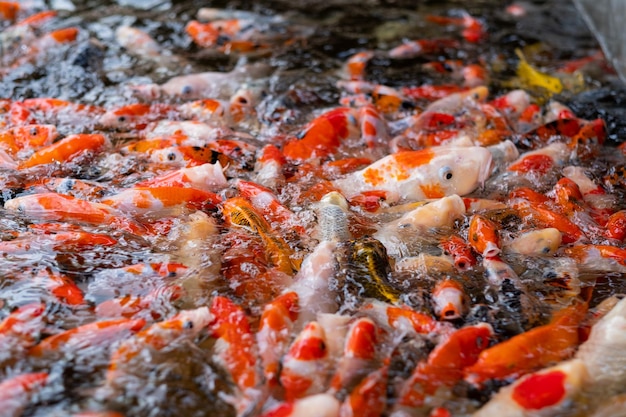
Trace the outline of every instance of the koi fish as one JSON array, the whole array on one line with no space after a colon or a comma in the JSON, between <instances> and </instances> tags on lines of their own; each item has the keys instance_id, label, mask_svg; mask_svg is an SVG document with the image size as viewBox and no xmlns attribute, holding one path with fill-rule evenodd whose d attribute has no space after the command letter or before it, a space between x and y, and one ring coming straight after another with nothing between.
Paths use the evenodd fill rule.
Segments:
<instances>
[{"instance_id":1,"label":"koi fish","mask_svg":"<svg viewBox=\"0 0 626 417\"><path fill-rule=\"evenodd\" d=\"M51 221L73 222L97 226L105 224L112 225L136 233L141 233L145 228L122 215L107 204L95 203L69 196L55 193L41 193L14 198L5 202L4 208L11 211L18 212L32 219Z\"/></svg>"},{"instance_id":2,"label":"koi fish","mask_svg":"<svg viewBox=\"0 0 626 417\"><path fill-rule=\"evenodd\" d=\"M559 94L563 89L562 81L558 78L545 73L539 72L530 65L523 54L520 49L516 49L515 52L519 59L519 62L517 70L517 74L525 85L532 87L539 87L545 89L551 94Z\"/></svg>"},{"instance_id":3,"label":"koi fish","mask_svg":"<svg viewBox=\"0 0 626 417\"><path fill-rule=\"evenodd\" d=\"M268 260L281 271L290 275L297 269L295 264L291 259L292 251L290 247L284 239L276 234L264 218L248 201L241 197L234 197L223 202L223 212L227 221L235 227L241 227L259 235L265 244Z\"/></svg>"},{"instance_id":4,"label":"koi fish","mask_svg":"<svg viewBox=\"0 0 626 417\"><path fill-rule=\"evenodd\" d=\"M97 134L75 134L67 137L53 144L39 150L32 155L27 159L21 162L18 167L20 169L25 169L34 167L40 165L55 163L64 163L77 158L88 153L97 153L103 151L108 144L108 140L103 135Z\"/></svg>"},{"instance_id":5,"label":"koi fish","mask_svg":"<svg viewBox=\"0 0 626 417\"><path fill-rule=\"evenodd\" d=\"M203 209L213 209L221 202L221 198L217 195L211 192L189 187L163 186L157 187L135 187L124 190L114 195L101 200L102 204L110 206L123 212L135 215L143 215L157 213L165 209L177 206L184 205L190 208Z\"/></svg>"},{"instance_id":6,"label":"koi fish","mask_svg":"<svg viewBox=\"0 0 626 417\"><path fill-rule=\"evenodd\" d=\"M317 322L313 321L308 323L298 335L288 350L282 362L283 366L280 376L280 381L285 390L285 400L289 402L307 396L320 393L326 388L330 363L328 357L323 329Z\"/></svg>"},{"instance_id":7,"label":"koi fish","mask_svg":"<svg viewBox=\"0 0 626 417\"><path fill-rule=\"evenodd\" d=\"M155 59L161 56L162 50L156 41L146 32L140 29L129 26L119 26L115 32L116 41L124 48L133 54L144 58Z\"/></svg>"},{"instance_id":8,"label":"koi fish","mask_svg":"<svg viewBox=\"0 0 626 417\"><path fill-rule=\"evenodd\" d=\"M388 51L389 56L394 59L409 59L424 55L439 54L448 49L455 49L459 48L460 44L457 40L451 39L444 38L440 39L423 39L408 41L404 41L402 44L395 47Z\"/></svg>"},{"instance_id":9,"label":"koi fish","mask_svg":"<svg viewBox=\"0 0 626 417\"><path fill-rule=\"evenodd\" d=\"M391 203L400 200L422 200L432 198L439 198L455 194L464 195L472 192L487 179L491 171L492 155L487 149L480 147L444 147L414 151L400 152L380 159L364 169L351 174L341 179L332 182L348 198L365 191L382 190L387 192L387 201Z\"/></svg>"},{"instance_id":10,"label":"koi fish","mask_svg":"<svg viewBox=\"0 0 626 417\"><path fill-rule=\"evenodd\" d=\"M343 353L337 365L337 369L330 383L329 393L334 393L341 398L354 389L359 383L368 374L373 371L376 363L377 349L377 345L379 342L379 330L373 321L368 318L359 318L351 324L346 335Z\"/></svg>"},{"instance_id":11,"label":"koi fish","mask_svg":"<svg viewBox=\"0 0 626 417\"><path fill-rule=\"evenodd\" d=\"M55 125L41 125L35 124L29 125L17 126L0 133L0 146L12 156L16 156L20 151L36 149L51 145L53 141L59 135Z\"/></svg>"},{"instance_id":12,"label":"koi fish","mask_svg":"<svg viewBox=\"0 0 626 417\"><path fill-rule=\"evenodd\" d=\"M449 388L462 379L464 370L475 364L479 357L489 345L489 341L493 336L493 329L486 322L473 326L468 326L455 331L441 341L429 355L427 360L420 362L404 385L395 408L401 410L406 407L421 407L425 405L426 396L434 395L438 390ZM431 407L436 404L427 404Z\"/></svg>"},{"instance_id":13,"label":"koi fish","mask_svg":"<svg viewBox=\"0 0 626 417\"><path fill-rule=\"evenodd\" d=\"M213 164L208 163L193 167L183 168L160 175L147 180L142 181L136 184L136 187L145 187L149 188L156 187L187 187L209 192L216 192L226 187L228 184L221 165L218 161Z\"/></svg>"},{"instance_id":14,"label":"koi fish","mask_svg":"<svg viewBox=\"0 0 626 417\"><path fill-rule=\"evenodd\" d=\"M291 331L298 317L299 311L299 299L297 293L292 291L288 291L267 304L264 308L260 320L259 329L256 334L256 338L259 351L259 355L262 363L264 376L272 387L277 385L280 369L280 361L288 346Z\"/></svg>"},{"instance_id":15,"label":"koi fish","mask_svg":"<svg viewBox=\"0 0 626 417\"><path fill-rule=\"evenodd\" d=\"M560 246L562 241L562 234L557 228L547 228L528 231L521 234L516 237L508 243L504 244L503 250L530 256L552 256Z\"/></svg>"},{"instance_id":16,"label":"koi fish","mask_svg":"<svg viewBox=\"0 0 626 417\"><path fill-rule=\"evenodd\" d=\"M324 158L336 152L342 141L349 137L356 129L356 119L352 114L351 109L341 107L331 110L319 116L310 123L301 134L299 139L292 140L286 143L283 148L283 155L288 159L298 161L304 161L311 158Z\"/></svg>"},{"instance_id":17,"label":"koi fish","mask_svg":"<svg viewBox=\"0 0 626 417\"><path fill-rule=\"evenodd\" d=\"M9 349L16 341L22 349L27 349L35 345L36 341L35 338L43 326L43 314L45 311L45 306L42 304L28 304L20 307L3 319L0 323L0 339L5 346Z\"/></svg>"},{"instance_id":18,"label":"koi fish","mask_svg":"<svg viewBox=\"0 0 626 417\"><path fill-rule=\"evenodd\" d=\"M438 282L433 289L431 297L433 306L433 310L436 316L443 320L454 320L464 316L468 309L468 298L462 285L459 281L450 279L445 279Z\"/></svg>"},{"instance_id":19,"label":"koi fish","mask_svg":"<svg viewBox=\"0 0 626 417\"><path fill-rule=\"evenodd\" d=\"M386 391L387 387L388 371L388 366L386 365L380 369L369 373L352 391L342 404L339 413L339 417L376 417L382 415L386 407L387 399Z\"/></svg>"},{"instance_id":20,"label":"koi fish","mask_svg":"<svg viewBox=\"0 0 626 417\"><path fill-rule=\"evenodd\" d=\"M212 301L209 309L212 319L209 325L210 334L217 339L214 349L217 360L229 373L235 384L241 392L243 398L238 400L236 406L240 414L246 412L255 407L261 393L255 389L260 385L261 375L257 367L257 352L255 339L243 309L225 297L215 296Z\"/></svg>"},{"instance_id":21,"label":"koi fish","mask_svg":"<svg viewBox=\"0 0 626 417\"><path fill-rule=\"evenodd\" d=\"M201 307L194 310L185 310L164 321L158 322L128 338L128 337L123 340L112 354L106 376L107 385L114 382L118 375L124 372L124 369L131 360L139 355L143 349L153 349L158 350L162 349L174 340L181 337L185 337L192 338L208 326L212 319L212 315L209 311L209 307ZM137 330L141 329L146 322L142 319L133 321L141 324Z\"/></svg>"},{"instance_id":22,"label":"koi fish","mask_svg":"<svg viewBox=\"0 0 626 417\"><path fill-rule=\"evenodd\" d=\"M47 384L48 380L48 372L40 372L38 373L29 373L23 374L7 379L0 383L0 406L4 415L8 417L17 417L22 415L23 411L27 406L32 396Z\"/></svg>"},{"instance_id":23,"label":"koi fish","mask_svg":"<svg viewBox=\"0 0 626 417\"><path fill-rule=\"evenodd\" d=\"M356 81L360 81L364 80L365 74L365 69L367 64L374 56L374 52L370 51L362 51L353 55L347 60L342 69L342 73L345 75L348 80Z\"/></svg>"},{"instance_id":24,"label":"koi fish","mask_svg":"<svg viewBox=\"0 0 626 417\"><path fill-rule=\"evenodd\" d=\"M348 217L349 213L347 200L342 195L334 191L323 196L320 201L320 205L318 209L318 223L321 241L335 241L339 242L349 240L351 236L348 226Z\"/></svg>"},{"instance_id":25,"label":"koi fish","mask_svg":"<svg viewBox=\"0 0 626 417\"><path fill-rule=\"evenodd\" d=\"M345 287L348 290L356 286L356 291L359 296L376 299L392 303L398 302L401 292L390 284L388 280L388 276L391 270L386 250L382 243L374 238L368 237L365 237L349 242L348 255L348 262Z\"/></svg>"},{"instance_id":26,"label":"koi fish","mask_svg":"<svg viewBox=\"0 0 626 417\"><path fill-rule=\"evenodd\" d=\"M239 66L228 72L206 72L174 77L163 84L159 85L155 84L139 85L130 88L134 93L143 98L152 100L164 96L176 97L189 100L203 99L209 97L215 99L229 98L239 87L245 81L262 77L268 74L268 67L263 64L251 64L253 65Z\"/></svg>"},{"instance_id":27,"label":"koi fish","mask_svg":"<svg viewBox=\"0 0 626 417\"><path fill-rule=\"evenodd\" d=\"M471 247L478 253L486 258L494 257L500 253L500 241L498 233L499 228L497 224L481 215L475 213L470 220L470 226L468 230L468 241Z\"/></svg>"},{"instance_id":28,"label":"koi fish","mask_svg":"<svg viewBox=\"0 0 626 417\"><path fill-rule=\"evenodd\" d=\"M586 314L587 304L580 301L574 301L571 305L555 313L549 323L543 326L539 326L483 351L477 359L476 363L465 369L466 380L478 385L492 378L502 379L519 376L533 371L548 364L560 361L571 356L579 342L578 333L578 326Z\"/></svg>"},{"instance_id":29,"label":"koi fish","mask_svg":"<svg viewBox=\"0 0 626 417\"><path fill-rule=\"evenodd\" d=\"M56 354L62 351L77 351L87 347L104 346L108 346L115 341L126 338L129 334L138 332L146 323L144 319L138 319L134 320L126 319L115 319L89 323L46 338L29 350L29 355L37 357L48 355Z\"/></svg>"},{"instance_id":30,"label":"koi fish","mask_svg":"<svg viewBox=\"0 0 626 417\"><path fill-rule=\"evenodd\" d=\"M453 258L455 267L461 271L466 271L476 265L477 261L471 250L470 245L458 235L450 235L449 237L443 240L440 245L444 252L450 254Z\"/></svg>"}]
</instances>

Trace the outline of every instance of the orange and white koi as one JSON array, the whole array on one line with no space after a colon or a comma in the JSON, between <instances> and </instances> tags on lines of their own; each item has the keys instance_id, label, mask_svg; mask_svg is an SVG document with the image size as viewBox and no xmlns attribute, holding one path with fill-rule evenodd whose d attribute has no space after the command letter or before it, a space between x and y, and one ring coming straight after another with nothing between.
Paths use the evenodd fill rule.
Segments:
<instances>
[{"instance_id":1,"label":"orange and white koi","mask_svg":"<svg viewBox=\"0 0 626 417\"><path fill-rule=\"evenodd\" d=\"M158 213L166 209L178 206L184 206L201 210L204 209L213 209L221 202L221 198L216 194L211 192L189 187L165 186L157 187L136 187L124 190L114 195L101 200L103 204L113 207L123 212L133 215L145 215Z\"/></svg>"},{"instance_id":2,"label":"orange and white koi","mask_svg":"<svg viewBox=\"0 0 626 417\"><path fill-rule=\"evenodd\" d=\"M353 55L347 60L342 69L342 71L345 75L348 80L356 81L360 81L364 80L365 76L365 69L367 64L374 56L374 51L362 51Z\"/></svg>"},{"instance_id":3,"label":"orange and white koi","mask_svg":"<svg viewBox=\"0 0 626 417\"><path fill-rule=\"evenodd\" d=\"M109 110L99 118L98 122L102 127L123 130L129 130L136 129L140 130L146 127L149 123L175 116L177 112L173 106L167 104L157 103L150 104L140 103L133 103L117 108Z\"/></svg>"},{"instance_id":4,"label":"orange and white koi","mask_svg":"<svg viewBox=\"0 0 626 417\"><path fill-rule=\"evenodd\" d=\"M530 173L536 175L544 175L554 167L559 165L563 165L569 161L571 153L567 146L562 143L553 143L542 148L522 154L520 158L510 164L506 170L522 173Z\"/></svg>"},{"instance_id":5,"label":"orange and white koi","mask_svg":"<svg viewBox=\"0 0 626 417\"><path fill-rule=\"evenodd\" d=\"M393 333L393 340L400 340L407 335L415 335L420 334L424 335L435 334L445 334L448 328L448 324L440 323L434 318L427 314L416 311L407 306L397 306L380 301L375 300L362 307L361 312L372 318L382 329Z\"/></svg>"},{"instance_id":6,"label":"orange and white koi","mask_svg":"<svg viewBox=\"0 0 626 417\"><path fill-rule=\"evenodd\" d=\"M127 218L108 205L79 199L71 196L54 193L43 193L19 197L6 201L4 205L5 209L20 213L32 219L69 222L98 226L103 225L109 225L136 233L143 231L144 227Z\"/></svg>"},{"instance_id":7,"label":"orange and white koi","mask_svg":"<svg viewBox=\"0 0 626 417\"><path fill-rule=\"evenodd\" d=\"M290 347L282 362L283 366L280 375L280 381L285 390L285 399L289 402L307 396L320 393L326 388L329 375L329 367L328 352L326 347L324 330L317 322L313 321L308 323L298 335Z\"/></svg>"},{"instance_id":8,"label":"orange and white koi","mask_svg":"<svg viewBox=\"0 0 626 417\"><path fill-rule=\"evenodd\" d=\"M571 360L522 377L509 386L503 388L486 404L471 416L476 417L487 417L496 413L504 417L528 417L548 412L557 413L561 410L568 409L585 387L588 370L581 360Z\"/></svg>"},{"instance_id":9,"label":"orange and white koi","mask_svg":"<svg viewBox=\"0 0 626 417\"><path fill-rule=\"evenodd\" d=\"M201 307L193 310L184 310L164 321L158 322L130 337L126 337L112 354L106 377L107 383L114 382L119 373L123 373L124 369L131 360L136 357L145 349L161 350L174 340L183 337L192 338L205 329L213 318L207 307ZM123 322L134 323L142 323L136 330L140 330L145 324L145 320L141 319L137 320L129 320L125 319Z\"/></svg>"},{"instance_id":10,"label":"orange and white koi","mask_svg":"<svg viewBox=\"0 0 626 417\"><path fill-rule=\"evenodd\" d=\"M229 105L225 101L213 99L200 99L180 104L177 108L177 110L183 118L208 124L221 126L225 123Z\"/></svg>"},{"instance_id":11,"label":"orange and white koi","mask_svg":"<svg viewBox=\"0 0 626 417\"><path fill-rule=\"evenodd\" d=\"M21 9L19 3L15 2L5 1L0 1L0 14L3 19L11 21L15 20L18 14Z\"/></svg>"},{"instance_id":12,"label":"orange and white koi","mask_svg":"<svg viewBox=\"0 0 626 417\"><path fill-rule=\"evenodd\" d=\"M345 338L343 353L336 366L336 371L330 383L330 387L329 392L339 396L340 398L351 392L356 385L368 374L373 371L376 363L377 355L377 349L380 337L378 328L372 320L363 316L351 323Z\"/></svg>"},{"instance_id":13,"label":"orange and white koi","mask_svg":"<svg viewBox=\"0 0 626 417\"><path fill-rule=\"evenodd\" d=\"M136 187L144 187L148 188L159 187L187 187L209 192L215 192L221 190L227 186L227 181L224 175L223 168L219 162L212 164L209 163L187 168L183 168L160 175L147 180L142 181L136 184Z\"/></svg>"},{"instance_id":14,"label":"orange and white koi","mask_svg":"<svg viewBox=\"0 0 626 417\"><path fill-rule=\"evenodd\" d=\"M56 163L64 163L86 155L98 153L104 150L109 144L108 140L101 134L77 134L68 136L63 139L37 151L27 159L19 163L18 169L26 169L42 165Z\"/></svg>"},{"instance_id":15,"label":"orange and white koi","mask_svg":"<svg viewBox=\"0 0 626 417\"><path fill-rule=\"evenodd\" d=\"M272 388L278 384L278 378L280 370L280 361L287 348L291 332L299 313L299 301L297 293L289 291L281 295L265 306L260 319L259 329L256 336L260 359L263 366L263 374Z\"/></svg>"},{"instance_id":16,"label":"orange and white koi","mask_svg":"<svg viewBox=\"0 0 626 417\"><path fill-rule=\"evenodd\" d=\"M444 253L450 254L453 258L455 267L460 271L466 271L476 265L477 261L471 250L471 246L463 239L457 235L451 235L441 241L440 246L443 249Z\"/></svg>"},{"instance_id":17,"label":"orange and white koi","mask_svg":"<svg viewBox=\"0 0 626 417\"><path fill-rule=\"evenodd\" d=\"M567 217L548 208L542 203L531 201L517 200L512 203L513 208L519 211L520 215L532 225L550 228L557 228L562 234L562 243L568 243L575 242L584 237L584 233L577 224L568 219Z\"/></svg>"},{"instance_id":18,"label":"orange and white koi","mask_svg":"<svg viewBox=\"0 0 626 417\"><path fill-rule=\"evenodd\" d=\"M505 379L511 377L518 377L554 362L558 362L571 356L579 343L578 326L585 316L587 309L587 303L576 300L571 305L554 313L550 322L546 325L537 327L498 344L482 352L475 364L465 369L465 376L468 381L475 384L481 384L490 379Z\"/></svg>"},{"instance_id":19,"label":"orange and white koi","mask_svg":"<svg viewBox=\"0 0 626 417\"><path fill-rule=\"evenodd\" d=\"M96 120L98 116L104 113L104 109L96 106L81 104L55 98L33 98L18 102L11 103L11 117L13 125L18 125L38 123L38 124L47 123L77 126L84 126L87 119L90 123Z\"/></svg>"},{"instance_id":20,"label":"orange and white koi","mask_svg":"<svg viewBox=\"0 0 626 417\"><path fill-rule=\"evenodd\" d=\"M214 349L217 360L228 372L235 384L241 392L242 397L236 405L239 413L249 412L252 407L259 406L258 402L261 394L258 389L261 381L261 374L257 364L257 350L256 341L245 313L242 309L227 298L222 296L215 296L212 301L209 310L212 318L209 327L210 334L217 339Z\"/></svg>"},{"instance_id":21,"label":"orange and white koi","mask_svg":"<svg viewBox=\"0 0 626 417\"><path fill-rule=\"evenodd\" d=\"M476 43L486 38L488 34L485 25L478 19L465 12L463 12L461 17L450 17L429 15L425 18L430 22L431 22L441 25L452 25L462 27L462 35L466 41Z\"/></svg>"},{"instance_id":22,"label":"orange and white koi","mask_svg":"<svg viewBox=\"0 0 626 417\"><path fill-rule=\"evenodd\" d=\"M7 130L0 132L0 147L12 156L14 156L22 151L37 149L42 147L51 145L53 141L59 135L55 125L34 125L27 125L17 126Z\"/></svg>"},{"instance_id":23,"label":"orange and white koi","mask_svg":"<svg viewBox=\"0 0 626 417\"><path fill-rule=\"evenodd\" d=\"M432 198L439 198L456 194L462 196L473 191L488 178L491 172L492 155L487 149L480 147L443 147L414 151L401 152L387 156L375 162L368 167L333 182L348 198L365 191L382 190L387 192L387 202L394 202L401 200L420 200Z\"/></svg>"},{"instance_id":24,"label":"orange and white koi","mask_svg":"<svg viewBox=\"0 0 626 417\"><path fill-rule=\"evenodd\" d=\"M36 269L24 271L19 278L39 286L46 288L58 300L68 305L75 306L85 305L84 295L81 289L68 277L58 271L48 268L38 268Z\"/></svg>"},{"instance_id":25,"label":"orange and white koi","mask_svg":"<svg viewBox=\"0 0 626 417\"><path fill-rule=\"evenodd\" d=\"M427 360L420 362L410 377L403 386L395 408L399 410L408 407L423 407L427 396L431 396L441 389L448 389L463 378L464 370L474 365L483 351L487 348L494 333L490 325L484 323L459 329L450 334L441 341L429 355ZM429 407L442 404L428 404Z\"/></svg>"},{"instance_id":26,"label":"orange and white koi","mask_svg":"<svg viewBox=\"0 0 626 417\"><path fill-rule=\"evenodd\" d=\"M470 221L470 226L468 232L468 242L476 252L486 258L494 257L500 253L500 241L498 231L499 227L496 223L479 214L474 214Z\"/></svg>"},{"instance_id":27,"label":"orange and white koi","mask_svg":"<svg viewBox=\"0 0 626 417\"><path fill-rule=\"evenodd\" d=\"M7 339L17 341L22 349L27 349L35 345L36 341L35 338L42 329L45 309L45 305L36 303L21 306L6 317L0 323L0 338L4 346L10 347L14 342Z\"/></svg>"},{"instance_id":28,"label":"orange and white koi","mask_svg":"<svg viewBox=\"0 0 626 417\"><path fill-rule=\"evenodd\" d=\"M386 125L386 121L376 108L374 105L365 105L359 108L358 119L360 125L361 137L369 149L384 149L388 142L389 138L388 130Z\"/></svg>"},{"instance_id":29,"label":"orange and white koi","mask_svg":"<svg viewBox=\"0 0 626 417\"><path fill-rule=\"evenodd\" d=\"M7 417L18 417L22 415L24 410L28 405L32 396L47 384L48 380L48 372L39 372L37 373L28 373L15 376L5 380L0 383L0 405L3 415Z\"/></svg>"},{"instance_id":30,"label":"orange and white koi","mask_svg":"<svg viewBox=\"0 0 626 417\"><path fill-rule=\"evenodd\" d=\"M431 298L435 315L442 320L454 320L462 317L468 312L468 298L462 285L459 281L450 279L445 279L438 282L432 290Z\"/></svg>"},{"instance_id":31,"label":"orange and white koi","mask_svg":"<svg viewBox=\"0 0 626 417\"><path fill-rule=\"evenodd\" d=\"M103 301L97 304L94 311L99 318L106 318L121 317L135 319L145 316L152 320L160 320L162 315L161 309L166 305L170 304L180 298L185 294L185 290L180 285L172 285L166 286L164 285L148 292L145 296L139 295L126 295Z\"/></svg>"},{"instance_id":32,"label":"orange and white koi","mask_svg":"<svg viewBox=\"0 0 626 417\"><path fill-rule=\"evenodd\" d=\"M144 319L131 320L127 319L116 319L89 323L46 338L30 349L29 354L36 357L47 355L57 354L61 351L77 351L86 347L109 346L115 341L127 338L129 334L135 333L142 329L146 323Z\"/></svg>"}]
</instances>

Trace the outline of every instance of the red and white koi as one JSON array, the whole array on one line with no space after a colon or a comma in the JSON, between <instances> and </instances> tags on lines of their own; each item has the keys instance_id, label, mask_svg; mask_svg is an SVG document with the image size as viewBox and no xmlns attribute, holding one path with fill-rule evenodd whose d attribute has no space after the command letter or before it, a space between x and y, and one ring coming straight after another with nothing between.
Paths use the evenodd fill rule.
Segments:
<instances>
[{"instance_id":1,"label":"red and white koi","mask_svg":"<svg viewBox=\"0 0 626 417\"><path fill-rule=\"evenodd\" d=\"M302 330L289 348L282 362L283 366L280 375L280 381L285 390L285 398L287 402L311 395L320 393L326 388L330 369L330 363L326 347L324 330L316 321L310 321Z\"/></svg>"},{"instance_id":2,"label":"red and white koi","mask_svg":"<svg viewBox=\"0 0 626 417\"><path fill-rule=\"evenodd\" d=\"M48 380L48 373L43 372L37 373L28 373L19 375L5 380L0 383L0 405L3 414L7 417L17 417L21 416L24 410L28 405L32 396L47 384Z\"/></svg>"},{"instance_id":3,"label":"red and white koi","mask_svg":"<svg viewBox=\"0 0 626 417\"><path fill-rule=\"evenodd\" d=\"M136 184L137 187L145 187L149 188L156 187L187 187L209 192L216 192L224 189L228 184L221 165L219 161L213 164L209 163L187 168L183 168L160 175L147 180L142 181Z\"/></svg>"},{"instance_id":4,"label":"red and white koi","mask_svg":"<svg viewBox=\"0 0 626 417\"><path fill-rule=\"evenodd\" d=\"M387 192L387 201L391 203L400 200L422 200L432 198L439 198L456 194L462 196L472 192L489 177L491 171L492 155L487 149L480 147L443 147L412 151L400 152L383 158L375 162L368 167L333 182L348 198L365 191L381 190Z\"/></svg>"},{"instance_id":5,"label":"red and white koi","mask_svg":"<svg viewBox=\"0 0 626 417\"><path fill-rule=\"evenodd\" d=\"M389 50L389 56L394 59L409 59L424 55L439 54L448 49L459 49L460 44L456 39L443 38L441 39L422 39L410 41L405 41L401 44Z\"/></svg>"},{"instance_id":6,"label":"red and white koi","mask_svg":"<svg viewBox=\"0 0 626 417\"><path fill-rule=\"evenodd\" d=\"M136 187L124 190L112 196L103 199L102 203L134 216L139 215L154 215L168 209L180 206L184 206L201 210L215 208L217 204L221 202L221 198L216 194L211 192L189 187L167 186L160 186L158 187Z\"/></svg>"},{"instance_id":7,"label":"red and white koi","mask_svg":"<svg viewBox=\"0 0 626 417\"><path fill-rule=\"evenodd\" d=\"M315 394L294 401L282 403L262 415L262 417L339 417L340 402L333 396L329 394Z\"/></svg>"},{"instance_id":8,"label":"red and white koi","mask_svg":"<svg viewBox=\"0 0 626 417\"><path fill-rule=\"evenodd\" d=\"M462 317L467 313L469 301L466 293L462 285L458 280L449 279L445 279L436 283L432 291L431 297L434 314L442 320L454 320Z\"/></svg>"}]
</instances>

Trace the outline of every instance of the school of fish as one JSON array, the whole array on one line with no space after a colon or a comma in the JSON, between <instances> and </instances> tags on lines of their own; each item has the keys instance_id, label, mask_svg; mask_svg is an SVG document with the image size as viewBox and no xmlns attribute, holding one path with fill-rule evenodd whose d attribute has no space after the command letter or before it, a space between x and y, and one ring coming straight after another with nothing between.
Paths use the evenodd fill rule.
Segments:
<instances>
[{"instance_id":1,"label":"school of fish","mask_svg":"<svg viewBox=\"0 0 626 417\"><path fill-rule=\"evenodd\" d=\"M157 82L141 79L120 85L121 105L48 97L6 97L0 100L0 379L0 416L246 416L279 417L618 416L626 412L626 299L605 289L626 275L626 147L605 145L609 129L603 119L583 120L554 95L584 86L584 71L591 66L609 71L601 53L545 69L519 49L510 52L518 64L507 89L492 89L488 63L451 60L420 63L422 70L450 78L447 84L412 83L401 87L375 83L367 71L375 60L397 65L490 41L485 21L462 10L427 15L422 24L446 28L448 38L398 40L387 48L352 50L329 72L339 99L324 107L294 87L287 96L272 97L267 90L284 75L268 59L274 49L306 42L315 30L281 15L202 7L177 35L208 55L240 57L228 71L182 72ZM45 62L55 48L67 48L89 35L82 26L58 27L59 13L0 0L2 76ZM138 24L113 27L115 41L139 62L185 68L187 58L172 53ZM526 12L527 3L513 3L504 10L512 20Z\"/></svg>"}]
</instances>

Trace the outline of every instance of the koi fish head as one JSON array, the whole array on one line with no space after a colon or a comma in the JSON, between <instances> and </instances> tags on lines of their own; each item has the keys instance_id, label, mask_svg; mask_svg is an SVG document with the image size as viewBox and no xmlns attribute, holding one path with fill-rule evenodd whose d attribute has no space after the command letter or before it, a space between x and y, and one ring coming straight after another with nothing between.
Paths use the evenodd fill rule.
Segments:
<instances>
[{"instance_id":1,"label":"koi fish head","mask_svg":"<svg viewBox=\"0 0 626 417\"><path fill-rule=\"evenodd\" d=\"M434 157L429 164L428 173L425 177L433 181L420 184L426 198L439 198L456 194L462 196L473 192L478 186L482 186L492 171L492 155L486 148L478 147L452 147L441 149L441 154Z\"/></svg>"}]
</instances>

